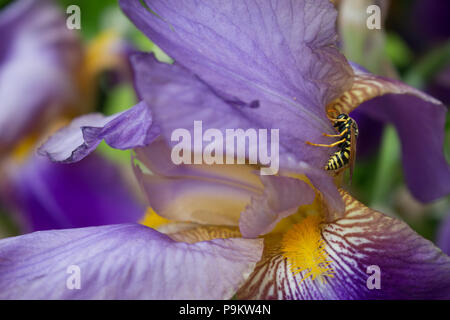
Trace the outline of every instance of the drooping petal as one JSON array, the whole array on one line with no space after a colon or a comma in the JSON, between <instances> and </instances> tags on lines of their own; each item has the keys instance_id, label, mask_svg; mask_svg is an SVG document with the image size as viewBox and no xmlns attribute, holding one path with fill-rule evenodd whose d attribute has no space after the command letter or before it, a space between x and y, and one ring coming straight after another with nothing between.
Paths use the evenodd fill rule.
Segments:
<instances>
[{"instance_id":1,"label":"drooping petal","mask_svg":"<svg viewBox=\"0 0 450 320\"><path fill-rule=\"evenodd\" d=\"M64 104L75 98L75 89L73 85L73 75L81 57L80 42L75 33L67 28L65 18L62 11L50 1L24 0L26 1L16 1L0 12L0 98L2 102L0 110L0 149L7 148L23 135L37 128L37 118L42 120L51 115L59 113Z\"/></svg>"},{"instance_id":2,"label":"drooping petal","mask_svg":"<svg viewBox=\"0 0 450 320\"><path fill-rule=\"evenodd\" d=\"M262 248L262 240L236 239L219 239L191 244L174 241L167 236L145 226L134 224L124 224L98 227L37 232L0 241L0 298L5 299L230 299L239 286L248 276L261 256ZM76 275L80 275L79 289L77 289Z\"/></svg>"},{"instance_id":3,"label":"drooping petal","mask_svg":"<svg viewBox=\"0 0 450 320\"><path fill-rule=\"evenodd\" d=\"M70 163L79 161L96 149L100 142L104 139L107 144L116 149L128 149L145 146L155 139L159 134L159 129L153 125L151 112L144 102L140 102L135 106L128 110L107 117L97 113L85 115L75 119L68 125L50 137L39 149L39 153L48 157L54 162Z\"/></svg>"},{"instance_id":4,"label":"drooping petal","mask_svg":"<svg viewBox=\"0 0 450 320\"><path fill-rule=\"evenodd\" d=\"M353 88L345 93L341 98L334 101L328 107L329 111L335 114L344 112L349 113L358 106L358 110L367 114L376 119L393 124L397 130L402 144L402 158L405 178L409 188L414 196L420 201L427 202L437 199L450 193L450 167L445 158L443 151L445 121L447 108L435 99L422 92L397 81L372 75L366 72L354 64L356 77Z\"/></svg>"},{"instance_id":5,"label":"drooping petal","mask_svg":"<svg viewBox=\"0 0 450 320\"><path fill-rule=\"evenodd\" d=\"M241 213L239 224L242 235L247 238L254 238L266 234L271 231L280 220L296 212L299 206L313 203L315 195L314 190L305 182L295 178L275 176L262 176L261 179L264 185L264 193L253 197L250 204L242 214Z\"/></svg>"},{"instance_id":6,"label":"drooping petal","mask_svg":"<svg viewBox=\"0 0 450 320\"><path fill-rule=\"evenodd\" d=\"M345 217L323 226L321 233L328 259L332 263L328 266L334 270L333 277L326 277L326 282L322 283L320 279L308 277L302 281L308 269L294 276L284 254L282 235L273 235L265 239L265 248L263 257L246 283L237 294L238 298L265 299L450 299L450 258L427 240L421 237L402 221L391 218L366 207L343 192L346 209ZM375 280L377 269L379 273L379 289L373 286L378 285Z\"/></svg>"},{"instance_id":7,"label":"drooping petal","mask_svg":"<svg viewBox=\"0 0 450 320\"><path fill-rule=\"evenodd\" d=\"M251 197L262 192L262 186L254 167L246 165L187 165L181 164L177 166L173 164L170 155L170 150L163 140L159 140L144 148L136 149L136 156L153 174L143 172L139 166L135 165L135 173L147 197L150 206L161 216L170 220L183 221L188 221L206 224L227 225L237 225L240 214L249 202Z\"/></svg>"},{"instance_id":8,"label":"drooping petal","mask_svg":"<svg viewBox=\"0 0 450 320\"><path fill-rule=\"evenodd\" d=\"M3 189L2 194L6 195L5 200L18 211L24 224L24 228L29 231L85 227L139 221L145 213L145 208L131 191L131 186L124 178L118 167L95 153L75 164L62 164L54 163L42 156L34 156L29 158L27 162L14 170L10 170L2 184Z\"/></svg>"},{"instance_id":9,"label":"drooping petal","mask_svg":"<svg viewBox=\"0 0 450 320\"><path fill-rule=\"evenodd\" d=\"M348 114L361 105L369 100L389 94L405 96L413 96L422 100L425 109L427 108L426 103L432 104L434 109L441 110L441 102L417 89L411 87L399 81L372 74L360 66L355 63L351 63L354 74L353 86L336 99L330 102L327 106L328 113L335 115L342 113L346 113ZM385 112L376 112L376 111L371 114L379 113L381 118Z\"/></svg>"}]
</instances>

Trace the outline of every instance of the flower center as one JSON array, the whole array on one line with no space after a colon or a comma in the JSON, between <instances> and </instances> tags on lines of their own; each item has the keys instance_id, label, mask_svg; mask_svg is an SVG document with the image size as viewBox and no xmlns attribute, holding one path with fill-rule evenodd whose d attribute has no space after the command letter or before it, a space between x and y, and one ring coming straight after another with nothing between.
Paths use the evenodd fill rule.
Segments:
<instances>
[{"instance_id":1,"label":"flower center","mask_svg":"<svg viewBox=\"0 0 450 320\"><path fill-rule=\"evenodd\" d=\"M320 227L321 218L316 215L306 217L303 221L295 225L284 234L282 241L282 252L290 266L291 272L295 275L305 271L302 281L312 276L312 280L320 278L322 282L326 282L326 277L333 277L334 270L330 266L332 262L325 250L325 244L321 236Z\"/></svg>"}]
</instances>

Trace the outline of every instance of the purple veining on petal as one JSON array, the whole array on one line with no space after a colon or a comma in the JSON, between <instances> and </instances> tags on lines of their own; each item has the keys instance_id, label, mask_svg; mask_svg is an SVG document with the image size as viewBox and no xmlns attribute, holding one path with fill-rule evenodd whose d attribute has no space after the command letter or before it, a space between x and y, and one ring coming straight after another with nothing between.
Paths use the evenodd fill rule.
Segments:
<instances>
[{"instance_id":1,"label":"purple veining on petal","mask_svg":"<svg viewBox=\"0 0 450 320\"><path fill-rule=\"evenodd\" d=\"M225 137L227 129L239 128L245 130L250 128L259 129L279 128L280 146L280 168L309 175L312 182L319 190L323 189L330 201L330 205L336 212L342 212L342 207L339 195L331 178L321 168L329 156L329 151L314 147L310 148L305 144L304 140L308 139L309 133L318 135L323 139L322 132L313 129L292 114L276 115L282 107L277 105L267 117L272 119L273 123L266 127L244 114L241 109L237 109L222 99L203 82L199 81L197 77L179 65L169 65L157 62L153 55L140 54L132 57L133 65L136 73L137 87L139 94L151 108L155 124L161 128L162 135L168 144L175 144L171 140L172 133L179 128L187 129L194 137L194 121L201 120L203 132L210 128L219 129ZM313 163L309 165L297 159L304 157ZM316 167L320 165L320 173L317 173ZM198 150L192 148L194 152L202 152ZM250 147L257 148L258 144ZM298 163L304 163L300 167Z\"/></svg>"},{"instance_id":2,"label":"purple veining on petal","mask_svg":"<svg viewBox=\"0 0 450 320\"><path fill-rule=\"evenodd\" d=\"M191 244L174 241L167 236L147 227L136 224L123 224L95 227L37 232L17 237L0 240L0 299L230 299L252 270L262 253L262 241L258 239L218 239ZM80 290L70 289L68 284L76 275L77 270L80 274Z\"/></svg>"},{"instance_id":3,"label":"purple veining on petal","mask_svg":"<svg viewBox=\"0 0 450 320\"><path fill-rule=\"evenodd\" d=\"M346 194L344 198L346 205L346 216L324 225L321 233L325 244L325 248L334 271L334 277L327 277L324 284L318 279L312 280L310 277L302 281L307 269L294 277L282 252L281 244L271 241L271 247L267 246L262 259L257 265L253 273L237 294L238 299L275 299L328 300L340 299L344 300L385 299L450 299L450 258L429 241L421 237L402 221L388 217L381 213L369 209Z\"/></svg>"},{"instance_id":4,"label":"purple veining on petal","mask_svg":"<svg viewBox=\"0 0 450 320\"><path fill-rule=\"evenodd\" d=\"M351 84L351 71L344 57L338 52L335 24L337 13L333 5L328 1L323 0L307 1L231 1L224 3L218 0L202 2L156 1L144 1L148 8L157 14L150 13L138 0L121 0L120 4L123 10L136 25L142 31L176 61L190 70L212 86L228 96L249 103L262 95L278 95L290 100L295 97L299 107L318 116L324 116L323 105L338 96L345 87Z\"/></svg>"},{"instance_id":5,"label":"purple veining on petal","mask_svg":"<svg viewBox=\"0 0 450 320\"><path fill-rule=\"evenodd\" d=\"M214 1L198 3L195 9L188 3L151 1L147 4L157 15L151 13L138 1L120 1L123 10L138 27L176 61L176 66L160 66L150 58L141 57L135 58L136 85L140 96L154 109L163 107L156 105L169 100L172 107L155 113L175 112L193 117L192 112L200 113L196 120L211 120L217 110L236 110L227 112L226 120L233 124L231 113L248 122L255 128L280 129L281 145L301 160L321 167L332 151L306 145L305 140L311 140L319 143L329 141L322 136L322 132L333 133L332 127L325 114L325 104L351 86L351 71L345 59L335 47L336 39L333 21L336 17L335 8L327 1L269 2L233 1L224 5ZM210 97L207 104L184 106L194 102L193 93L187 94L188 87L205 95L216 95L216 102ZM213 121L219 122L220 118L217 114ZM219 107L224 102L228 105Z\"/></svg>"}]
</instances>

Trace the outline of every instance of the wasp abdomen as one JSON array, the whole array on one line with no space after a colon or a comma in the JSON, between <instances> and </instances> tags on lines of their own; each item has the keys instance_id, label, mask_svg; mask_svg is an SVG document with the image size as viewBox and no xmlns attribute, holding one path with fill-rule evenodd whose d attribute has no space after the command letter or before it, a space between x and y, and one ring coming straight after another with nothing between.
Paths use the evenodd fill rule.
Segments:
<instances>
[{"instance_id":1,"label":"wasp abdomen","mask_svg":"<svg viewBox=\"0 0 450 320\"><path fill-rule=\"evenodd\" d=\"M325 170L335 170L339 169L343 167L349 163L350 154L350 150L344 149L343 149L334 153L329 159L325 167Z\"/></svg>"}]
</instances>

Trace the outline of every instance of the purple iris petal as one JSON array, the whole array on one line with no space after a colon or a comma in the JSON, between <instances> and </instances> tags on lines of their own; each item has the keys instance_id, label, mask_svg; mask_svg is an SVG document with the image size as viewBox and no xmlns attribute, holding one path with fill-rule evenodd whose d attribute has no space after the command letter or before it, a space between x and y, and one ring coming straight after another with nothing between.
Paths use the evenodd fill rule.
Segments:
<instances>
[{"instance_id":1,"label":"purple iris petal","mask_svg":"<svg viewBox=\"0 0 450 320\"><path fill-rule=\"evenodd\" d=\"M228 1L225 6L223 1L193 2L165 1L146 1L147 6L157 14L150 13L139 1L125 0L120 2L122 9L138 27L178 63L171 75L164 75L161 68L149 58L135 61L134 68L137 73L136 81L139 94L153 108L163 108L155 104L160 99L171 103L165 112L178 112L178 117L196 111L196 120L201 120L209 126L218 121L227 109L231 114L226 118L230 123L219 127L236 128L236 120L230 121L233 114L256 128L280 128L280 145L301 160L311 164L323 166L331 151L305 145L305 139L324 144L330 140L322 136L322 132L333 133L332 127L326 117L324 105L351 85L351 71L345 59L337 50L334 26L336 12L330 1ZM191 96L182 95L182 91L175 95L171 88L157 89L151 86L164 83L170 80L192 86L205 95L217 95L215 103L191 105L178 111L180 102L194 102ZM181 118L178 122L184 128L191 125L194 114L183 122ZM203 88L194 81L195 76L202 80ZM182 68L189 70L181 77ZM187 76L192 78L188 84Z\"/></svg>"},{"instance_id":2,"label":"purple iris petal","mask_svg":"<svg viewBox=\"0 0 450 320\"><path fill-rule=\"evenodd\" d=\"M386 95L366 102L360 106L361 110L365 110L376 118L385 120L394 125L398 133L401 143L403 168L406 182L414 197L421 201L426 202L432 201L446 195L450 194L450 168L445 159L443 152L445 117L445 107L441 105L435 105L431 103L425 103L418 98L411 95Z\"/></svg>"},{"instance_id":3,"label":"purple iris petal","mask_svg":"<svg viewBox=\"0 0 450 320\"><path fill-rule=\"evenodd\" d=\"M236 239L218 239L191 244L174 241L167 236L147 227L136 224L123 224L98 227L37 232L0 241L0 299L229 299L248 276L262 255L262 240ZM77 283L76 275L80 276Z\"/></svg>"},{"instance_id":4,"label":"purple iris petal","mask_svg":"<svg viewBox=\"0 0 450 320\"><path fill-rule=\"evenodd\" d=\"M32 231L50 229L72 228L129 222L136 222L143 217L146 208L137 201L117 167L95 153L75 164L58 164L40 156L34 156L28 159L26 163L10 173L5 181L4 192L7 196L6 200L19 211L25 224L25 228Z\"/></svg>"},{"instance_id":5,"label":"purple iris petal","mask_svg":"<svg viewBox=\"0 0 450 320\"><path fill-rule=\"evenodd\" d=\"M170 158L170 148L161 140L157 140L148 147L136 149L137 157L153 174L143 173L139 168L135 167L136 175L142 186L151 207L160 215L168 219L180 221L190 221L214 225L226 225L237 226L239 216L252 197L262 192L262 186L258 175L253 167L242 165L231 166L227 165L174 165Z\"/></svg>"},{"instance_id":6,"label":"purple iris petal","mask_svg":"<svg viewBox=\"0 0 450 320\"><path fill-rule=\"evenodd\" d=\"M336 11L330 1L230 1L225 4L219 0L205 2L199 1L184 2L174 1L145 1L146 5L156 14L151 13L137 0L121 0L120 5L133 22L153 41L180 64L191 70L201 78L218 90L230 97L234 97L248 103L264 95L278 95L290 100L297 98L298 106L318 116L323 115L323 104L338 96L345 85L349 85L351 72L345 59L338 51L336 45L337 36L335 30Z\"/></svg>"},{"instance_id":7,"label":"purple iris petal","mask_svg":"<svg viewBox=\"0 0 450 320\"><path fill-rule=\"evenodd\" d=\"M183 176L190 177L195 177L203 179L219 179L231 185L240 185L244 188L256 190L260 190L262 187L257 170L253 167L246 165L234 166L234 168L226 165L222 166L218 165L214 166L206 165L202 164L198 165L187 165L183 164L175 165L171 159L171 151L168 145L162 139L158 139L148 146L143 148L139 148L135 149L136 154L136 158L140 161L155 175L170 177L179 177Z\"/></svg>"},{"instance_id":8,"label":"purple iris petal","mask_svg":"<svg viewBox=\"0 0 450 320\"><path fill-rule=\"evenodd\" d=\"M306 183L295 178L272 176L262 176L261 179L265 187L263 194L252 198L252 202L240 216L240 230L243 237L254 238L269 233L280 220L296 212L299 206L312 203L315 196L313 189Z\"/></svg>"},{"instance_id":9,"label":"purple iris petal","mask_svg":"<svg viewBox=\"0 0 450 320\"><path fill-rule=\"evenodd\" d=\"M211 88L188 70L177 64L173 65L158 62L152 54L137 54L132 57L132 64L135 71L136 85L139 96L144 99L151 109L155 122L161 129L161 133L168 143L172 145L177 143L171 141L172 133L179 128L188 129L191 133L192 138L194 135L194 121L201 121L203 131L213 128L221 130L225 137L225 130L229 128L240 128L245 130L257 126L254 122L224 100L217 96ZM193 147L191 151L201 153L203 149L198 150Z\"/></svg>"},{"instance_id":10,"label":"purple iris petal","mask_svg":"<svg viewBox=\"0 0 450 320\"><path fill-rule=\"evenodd\" d=\"M215 91L188 70L176 64L172 65L160 63L151 54L140 54L132 57L133 66L135 71L137 89L140 97L144 99L151 108L155 123L161 128L161 133L168 144L175 144L171 140L172 132L179 128L188 129L194 137L194 121L201 120L204 131L211 128L218 129L226 136L226 129L238 128L245 130L251 128L267 128L245 113L217 95ZM321 169L319 174L312 168L308 169L305 163L299 169L298 152L304 154L307 158L325 155L324 164L329 151L325 152L319 148L307 148L304 140L298 141L300 139L305 139L309 132L306 124L302 127L301 119L295 118L295 115L281 115L282 119L277 119L277 113L282 107L278 106L267 115L273 119L273 123L270 128L280 128L280 166L299 173L307 174L314 185L320 190L324 190L330 205L336 212L342 212L342 204L338 193L331 178ZM292 137L286 130L292 129L296 132L296 142L292 144L288 143ZM202 152L193 147L193 152Z\"/></svg>"},{"instance_id":11,"label":"purple iris petal","mask_svg":"<svg viewBox=\"0 0 450 320\"><path fill-rule=\"evenodd\" d=\"M149 109L143 101L132 108L123 112L107 117L100 114L91 114L79 117L72 121L70 125L62 129L48 139L39 149L39 153L47 156L54 161L68 163L79 161L93 151L103 139L112 147L118 149L130 149L147 145L159 135L159 129L152 124L152 117Z\"/></svg>"},{"instance_id":12,"label":"purple iris petal","mask_svg":"<svg viewBox=\"0 0 450 320\"><path fill-rule=\"evenodd\" d=\"M74 32L67 29L64 15L59 8L49 1L33 0L25 0L14 2L0 13L0 97L2 104L0 111L0 149L6 148L22 136L36 128L37 118L43 119L46 115L58 113L65 103L75 98L72 77L80 58L80 44Z\"/></svg>"},{"instance_id":13,"label":"purple iris petal","mask_svg":"<svg viewBox=\"0 0 450 320\"><path fill-rule=\"evenodd\" d=\"M335 266L336 276L330 288L336 295L342 299L450 299L450 258L439 250L433 243L423 238L402 221L390 218L381 213L366 208L357 213L351 212L343 219L329 225L323 233L325 240L329 246L328 253ZM369 266L379 267L380 273L380 289L368 288L368 279L374 272Z\"/></svg>"},{"instance_id":14,"label":"purple iris petal","mask_svg":"<svg viewBox=\"0 0 450 320\"><path fill-rule=\"evenodd\" d=\"M144 173L139 167L135 166L135 173L149 201L150 206L160 215L168 219L184 221L193 221L205 224L237 225L240 218L241 233L246 237L254 237L269 232L281 218L288 216L293 213L298 206L311 203L314 198L313 189L305 183L296 179L283 176L260 176L255 168L247 165L174 165L170 157L170 149L163 140L157 140L147 147L136 149L136 156L152 174ZM324 174L322 170L312 168L303 163L292 163L290 174L294 172L301 175L306 175L309 179L321 192L328 208L327 221L332 221L342 215L343 205L341 197L333 183L332 178Z\"/></svg>"}]
</instances>

